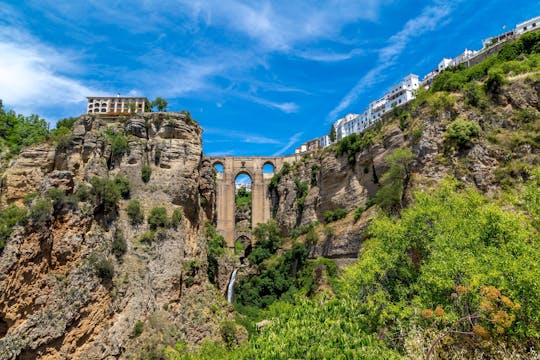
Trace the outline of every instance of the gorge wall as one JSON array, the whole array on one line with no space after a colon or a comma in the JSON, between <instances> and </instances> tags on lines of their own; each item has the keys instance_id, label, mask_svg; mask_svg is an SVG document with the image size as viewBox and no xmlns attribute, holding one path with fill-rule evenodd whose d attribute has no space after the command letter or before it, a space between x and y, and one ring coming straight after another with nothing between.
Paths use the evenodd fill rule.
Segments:
<instances>
[{"instance_id":1,"label":"gorge wall","mask_svg":"<svg viewBox=\"0 0 540 360\"><path fill-rule=\"evenodd\" d=\"M43 196L52 188L60 189L71 200L56 208L49 219L39 224L31 220L26 226L17 227L0 255L0 359L45 359L100 359L138 353L142 344L170 338L172 342L182 340L191 343L219 337L219 322L229 315L229 309L222 306L222 295L208 283L206 272L207 246L203 224L213 218L214 180L211 166L202 157L201 128L183 115L168 113L152 113L130 118L107 118L84 115L76 123L71 137L57 146L44 144L26 149L12 162L2 178L0 198L2 203L22 205L26 195ZM120 200L116 215L106 219L92 202L73 198L80 188L86 186L93 177L111 179L121 174L131 182L130 198L139 200L147 217L152 207L166 207L169 217L174 209L180 209L184 215L176 228L167 228L156 232L152 241L144 241L142 236L149 229L146 222L133 226L126 213L127 200ZM113 256L112 246L115 233L121 233L127 241L127 250L121 258ZM104 259L114 267L114 274L109 280L98 277L95 263ZM145 184L141 179L141 170L144 165L151 167L151 179ZM126 141L125 153L118 155L118 142Z\"/></svg>"}]
</instances>

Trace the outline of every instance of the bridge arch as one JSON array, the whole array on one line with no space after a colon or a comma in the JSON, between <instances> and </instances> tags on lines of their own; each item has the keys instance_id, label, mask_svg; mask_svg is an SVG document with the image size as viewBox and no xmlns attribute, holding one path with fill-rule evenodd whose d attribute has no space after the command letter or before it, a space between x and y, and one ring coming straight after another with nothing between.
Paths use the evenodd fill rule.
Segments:
<instances>
[{"instance_id":1,"label":"bridge arch","mask_svg":"<svg viewBox=\"0 0 540 360\"><path fill-rule=\"evenodd\" d=\"M264 223L271 219L271 203L268 192L268 185L274 173L265 173L263 168L267 165L272 165L275 174L280 169L284 161L293 162L298 156L280 157L250 157L212 156L207 158L214 167L216 164L223 165L223 172L216 175L216 225L218 230L224 236L228 246L233 249L236 240L242 234L236 234L235 227L235 181L237 176L241 174L246 174L251 178L252 204L252 229L256 227L259 223ZM253 238L251 235L247 237L253 242Z\"/></svg>"}]
</instances>

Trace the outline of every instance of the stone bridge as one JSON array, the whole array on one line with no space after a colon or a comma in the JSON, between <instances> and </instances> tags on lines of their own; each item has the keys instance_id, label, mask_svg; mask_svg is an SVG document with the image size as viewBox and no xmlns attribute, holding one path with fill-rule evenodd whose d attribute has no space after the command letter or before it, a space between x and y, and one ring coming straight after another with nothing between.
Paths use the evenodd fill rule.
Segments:
<instances>
[{"instance_id":1,"label":"stone bridge","mask_svg":"<svg viewBox=\"0 0 540 360\"><path fill-rule=\"evenodd\" d=\"M263 167L267 164L274 166L274 172L279 172L284 162L291 163L302 157L294 155L282 157L243 157L221 156L207 156L206 159L211 162L212 166L219 164L223 167L223 172L216 173L216 199L217 229L224 237L228 246L232 248L236 240L241 237L245 237L249 235L250 241L253 242L251 234L246 234L245 230L237 232L235 228L235 181L237 176L241 174L246 174L251 178L252 184L252 228L261 223L264 223L271 219L271 204L268 190L268 186L273 174L269 173L263 173Z\"/></svg>"}]
</instances>

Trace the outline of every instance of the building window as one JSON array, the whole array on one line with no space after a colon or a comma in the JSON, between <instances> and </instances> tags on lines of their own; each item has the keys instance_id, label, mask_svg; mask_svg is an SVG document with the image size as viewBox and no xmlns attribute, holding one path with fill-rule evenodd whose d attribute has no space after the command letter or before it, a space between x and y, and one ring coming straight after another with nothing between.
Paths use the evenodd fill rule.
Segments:
<instances>
[{"instance_id":1,"label":"building window","mask_svg":"<svg viewBox=\"0 0 540 360\"><path fill-rule=\"evenodd\" d=\"M103 108L102 107L101 112L106 112L106 110L107 109Z\"/></svg>"}]
</instances>

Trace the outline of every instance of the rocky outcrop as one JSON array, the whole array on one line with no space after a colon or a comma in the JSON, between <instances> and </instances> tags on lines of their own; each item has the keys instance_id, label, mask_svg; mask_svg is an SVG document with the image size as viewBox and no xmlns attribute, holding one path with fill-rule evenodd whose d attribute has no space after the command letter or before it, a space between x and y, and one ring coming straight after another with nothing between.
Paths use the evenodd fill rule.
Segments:
<instances>
[{"instance_id":1,"label":"rocky outcrop","mask_svg":"<svg viewBox=\"0 0 540 360\"><path fill-rule=\"evenodd\" d=\"M227 309L222 294L208 283L206 272L207 243L203 233L203 224L214 217L214 176L210 164L202 161L201 128L181 114L167 113L151 113L127 118L107 118L83 115L76 124L70 141L57 146L41 145L24 150L3 174L0 190L0 201L4 204L21 204L28 193L44 194L52 188L60 188L67 197L83 186L89 186L91 177L110 178L121 174L131 182L131 198L139 200L147 217L153 207L165 207L170 217L174 209L180 209L184 215L179 225L155 232L152 242L141 241L142 234L149 230L146 222L133 227L125 211L127 200L120 200L118 215L108 222L97 216L92 202L72 197L69 202L55 210L51 219L41 224L32 222L24 228L17 228L0 255L0 359L7 359L88 359L121 358L137 353L166 336L170 342L182 340L195 345L205 339L219 339L219 322L230 315L229 310L213 315L210 307ZM128 147L120 154L112 150L113 134L125 137ZM115 257L112 240L119 235L126 240L126 253ZM112 277L100 276L99 269L105 261L114 269ZM141 170L144 165L151 167L150 180L146 183L141 180ZM134 332L135 325L142 322L142 333Z\"/></svg>"}]
</instances>

